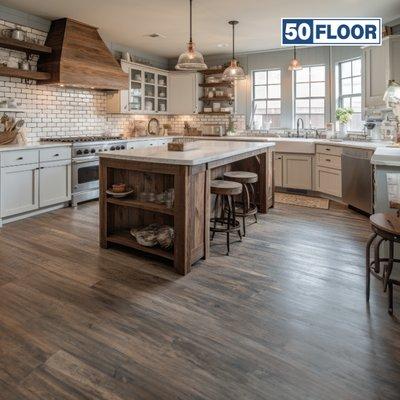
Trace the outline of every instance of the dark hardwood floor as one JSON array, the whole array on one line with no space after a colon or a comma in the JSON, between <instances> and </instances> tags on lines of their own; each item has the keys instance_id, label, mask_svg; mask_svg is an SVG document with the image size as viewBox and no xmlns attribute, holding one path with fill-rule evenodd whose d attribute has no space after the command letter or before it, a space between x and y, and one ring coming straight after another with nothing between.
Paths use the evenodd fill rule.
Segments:
<instances>
[{"instance_id":1,"label":"dark hardwood floor","mask_svg":"<svg viewBox=\"0 0 400 400\"><path fill-rule=\"evenodd\" d=\"M364 245L369 233L369 224L366 218L339 207L327 211L279 204L257 224L250 227L243 242L232 245L231 256L225 256L224 239L220 238L212 246L212 258L197 264L192 273L184 277L178 276L158 260L145 258L117 249L103 250L98 247L98 218L97 203L87 203L75 210L70 208L7 225L0 232L0 399L68 400L77 399L222 399L337 400L400 399L400 322L387 314L386 296L382 292L381 285L373 279L370 307L366 306L364 292ZM400 292L395 293L395 312L400 315Z\"/></svg>"}]
</instances>

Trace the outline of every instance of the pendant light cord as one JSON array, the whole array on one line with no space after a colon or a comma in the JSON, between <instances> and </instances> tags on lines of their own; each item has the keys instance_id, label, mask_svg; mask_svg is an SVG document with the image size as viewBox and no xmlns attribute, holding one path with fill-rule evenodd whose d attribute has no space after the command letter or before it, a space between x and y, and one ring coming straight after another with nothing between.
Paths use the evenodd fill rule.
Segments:
<instances>
[{"instance_id":1,"label":"pendant light cord","mask_svg":"<svg viewBox=\"0 0 400 400\"><path fill-rule=\"evenodd\" d=\"M233 28L232 31L232 37L233 35L232 41L233 45L232 50L232 59L235 59L235 24L233 24L232 27Z\"/></svg>"},{"instance_id":2,"label":"pendant light cord","mask_svg":"<svg viewBox=\"0 0 400 400\"><path fill-rule=\"evenodd\" d=\"M192 43L192 0L190 0L190 43Z\"/></svg>"},{"instance_id":3,"label":"pendant light cord","mask_svg":"<svg viewBox=\"0 0 400 400\"><path fill-rule=\"evenodd\" d=\"M294 59L296 59L296 46L294 46Z\"/></svg>"}]
</instances>

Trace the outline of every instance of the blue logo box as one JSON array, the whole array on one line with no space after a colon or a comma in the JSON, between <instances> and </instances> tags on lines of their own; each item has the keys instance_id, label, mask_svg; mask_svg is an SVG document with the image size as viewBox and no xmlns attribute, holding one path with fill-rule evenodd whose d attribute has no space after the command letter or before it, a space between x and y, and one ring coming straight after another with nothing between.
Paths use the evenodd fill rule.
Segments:
<instances>
[{"instance_id":1,"label":"blue logo box","mask_svg":"<svg viewBox=\"0 0 400 400\"><path fill-rule=\"evenodd\" d=\"M288 46L301 45L310 46L319 45L342 46L361 45L382 45L382 18L377 18L281 18L281 46Z\"/></svg>"}]
</instances>

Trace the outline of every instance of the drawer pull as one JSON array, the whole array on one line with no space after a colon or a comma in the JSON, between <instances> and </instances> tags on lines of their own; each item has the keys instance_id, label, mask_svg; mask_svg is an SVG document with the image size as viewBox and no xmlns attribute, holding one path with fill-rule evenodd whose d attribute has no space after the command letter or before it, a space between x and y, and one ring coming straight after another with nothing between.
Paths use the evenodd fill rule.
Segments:
<instances>
[{"instance_id":1,"label":"drawer pull","mask_svg":"<svg viewBox=\"0 0 400 400\"><path fill-rule=\"evenodd\" d=\"M329 148L324 149L327 151L328 151L332 150Z\"/></svg>"},{"instance_id":2,"label":"drawer pull","mask_svg":"<svg viewBox=\"0 0 400 400\"><path fill-rule=\"evenodd\" d=\"M21 156L16 159L18 160L23 160L23 157Z\"/></svg>"},{"instance_id":3,"label":"drawer pull","mask_svg":"<svg viewBox=\"0 0 400 400\"><path fill-rule=\"evenodd\" d=\"M53 156L55 157L59 157L59 153L57 153Z\"/></svg>"},{"instance_id":4,"label":"drawer pull","mask_svg":"<svg viewBox=\"0 0 400 400\"><path fill-rule=\"evenodd\" d=\"M329 159L325 159L325 161L330 162L332 161Z\"/></svg>"}]
</instances>

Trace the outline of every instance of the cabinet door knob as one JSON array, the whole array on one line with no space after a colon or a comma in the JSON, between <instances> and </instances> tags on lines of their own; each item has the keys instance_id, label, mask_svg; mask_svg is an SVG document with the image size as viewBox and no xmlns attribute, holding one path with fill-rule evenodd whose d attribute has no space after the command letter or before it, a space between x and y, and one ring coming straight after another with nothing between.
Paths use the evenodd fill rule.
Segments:
<instances>
[{"instance_id":1,"label":"cabinet door knob","mask_svg":"<svg viewBox=\"0 0 400 400\"><path fill-rule=\"evenodd\" d=\"M56 157L60 156L59 155L59 153L57 153L53 156Z\"/></svg>"},{"instance_id":2,"label":"cabinet door knob","mask_svg":"<svg viewBox=\"0 0 400 400\"><path fill-rule=\"evenodd\" d=\"M21 156L16 159L18 160L23 160L23 157Z\"/></svg>"}]
</instances>

